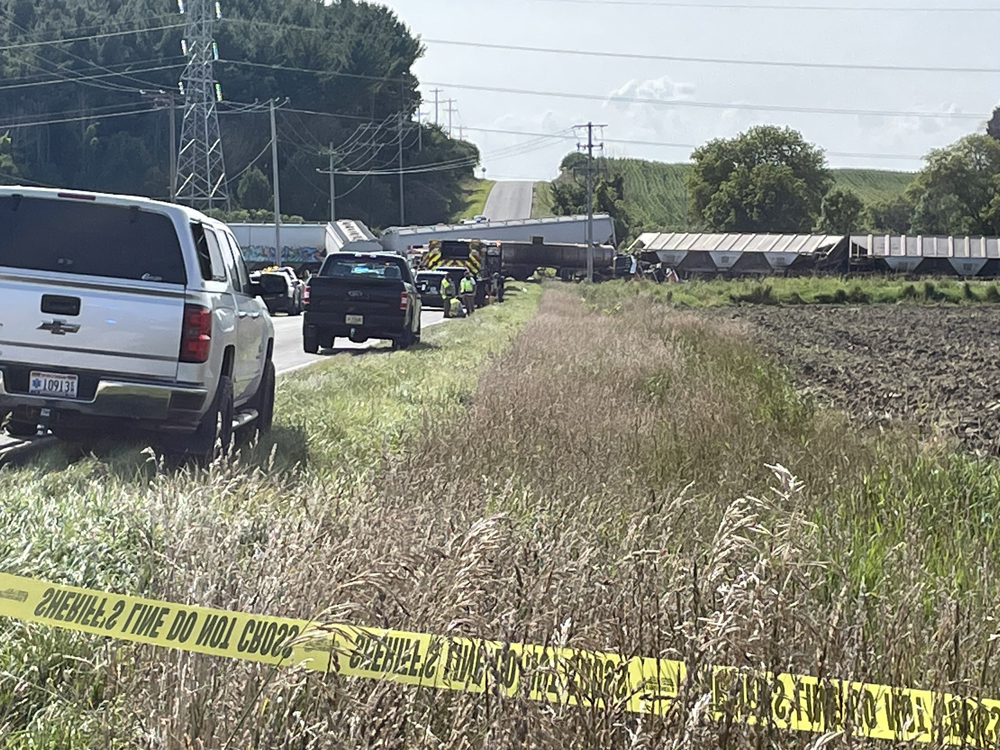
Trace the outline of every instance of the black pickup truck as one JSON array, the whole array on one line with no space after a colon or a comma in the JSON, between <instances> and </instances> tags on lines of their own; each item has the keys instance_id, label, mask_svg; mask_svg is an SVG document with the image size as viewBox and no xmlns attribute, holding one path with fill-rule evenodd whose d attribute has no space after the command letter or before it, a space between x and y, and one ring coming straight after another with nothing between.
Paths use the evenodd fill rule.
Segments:
<instances>
[{"instance_id":1,"label":"black pickup truck","mask_svg":"<svg viewBox=\"0 0 1000 750\"><path fill-rule=\"evenodd\" d=\"M303 327L303 344L305 352L316 353L320 347L332 348L336 337L346 337L357 344L372 338L391 340L394 348L404 349L420 341L420 322L421 302L411 270L404 257L390 253L333 253L325 259L318 273L309 280Z\"/></svg>"}]
</instances>

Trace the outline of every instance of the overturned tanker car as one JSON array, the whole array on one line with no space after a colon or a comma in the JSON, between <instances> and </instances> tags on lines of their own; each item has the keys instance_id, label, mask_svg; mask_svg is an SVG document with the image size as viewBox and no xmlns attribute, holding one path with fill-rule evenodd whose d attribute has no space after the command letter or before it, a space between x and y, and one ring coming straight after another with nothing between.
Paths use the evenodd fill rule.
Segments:
<instances>
[{"instance_id":1,"label":"overturned tanker car","mask_svg":"<svg viewBox=\"0 0 1000 750\"><path fill-rule=\"evenodd\" d=\"M540 269L550 268L554 270L559 278L566 280L585 276L587 271L587 244L555 244L542 242L542 238L536 237L529 242L504 241L502 258L504 274L518 280L526 280ZM609 279L615 277L616 251L611 245L595 245L593 266L595 280Z\"/></svg>"}]
</instances>

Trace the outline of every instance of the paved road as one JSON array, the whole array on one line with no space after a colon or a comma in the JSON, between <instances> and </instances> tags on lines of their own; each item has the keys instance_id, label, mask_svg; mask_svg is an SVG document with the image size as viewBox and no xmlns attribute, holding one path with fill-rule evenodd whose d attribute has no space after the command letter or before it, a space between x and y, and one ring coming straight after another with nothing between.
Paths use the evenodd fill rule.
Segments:
<instances>
[{"instance_id":1,"label":"paved road","mask_svg":"<svg viewBox=\"0 0 1000 750\"><path fill-rule=\"evenodd\" d=\"M483 214L492 221L524 219L531 218L533 195L533 182L511 181L509 182L497 182L491 190L486 202Z\"/></svg>"},{"instance_id":2,"label":"paved road","mask_svg":"<svg viewBox=\"0 0 1000 750\"><path fill-rule=\"evenodd\" d=\"M275 342L274 359L277 373L288 373L342 352L363 349L373 346L387 346L388 342L372 340L363 344L356 344L346 339L337 339L335 349L330 351L322 350L320 354L313 355L305 353L302 348L302 317L294 317L279 315L272 318L275 329ZM443 313L438 310L425 310L422 315L421 325L424 329L443 322ZM0 449L14 443L18 442L0 433Z\"/></svg>"},{"instance_id":3,"label":"paved road","mask_svg":"<svg viewBox=\"0 0 1000 750\"><path fill-rule=\"evenodd\" d=\"M296 370L335 354L351 350L365 349L371 346L388 346L388 342L373 339L363 344L356 344L344 338L338 338L335 343L335 349L331 351L321 350L320 354L307 354L302 349L302 317L294 317L279 315L272 318L275 329L275 340L274 359L276 370L279 374ZM422 313L421 326L425 329L443 321L443 313L438 310L426 310Z\"/></svg>"}]
</instances>

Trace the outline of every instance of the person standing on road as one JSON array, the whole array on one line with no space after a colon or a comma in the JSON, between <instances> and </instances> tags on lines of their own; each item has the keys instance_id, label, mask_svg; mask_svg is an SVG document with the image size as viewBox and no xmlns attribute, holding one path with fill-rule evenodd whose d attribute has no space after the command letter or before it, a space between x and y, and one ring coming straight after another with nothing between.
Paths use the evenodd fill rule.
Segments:
<instances>
[{"instance_id":1,"label":"person standing on road","mask_svg":"<svg viewBox=\"0 0 1000 750\"><path fill-rule=\"evenodd\" d=\"M467 270L462 278L460 282L460 294L468 315L471 315L475 306L475 284L473 280L471 272Z\"/></svg>"},{"instance_id":2,"label":"person standing on road","mask_svg":"<svg viewBox=\"0 0 1000 750\"><path fill-rule=\"evenodd\" d=\"M444 317L451 317L452 300L457 297L457 290L454 282L447 273L442 280L440 289L444 313Z\"/></svg>"}]
</instances>

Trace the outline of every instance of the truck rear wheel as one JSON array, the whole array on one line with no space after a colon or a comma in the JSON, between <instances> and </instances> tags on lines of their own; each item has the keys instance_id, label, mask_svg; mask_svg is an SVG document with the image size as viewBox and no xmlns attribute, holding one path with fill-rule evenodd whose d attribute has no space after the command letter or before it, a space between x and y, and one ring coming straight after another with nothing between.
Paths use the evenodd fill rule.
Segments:
<instances>
[{"instance_id":1,"label":"truck rear wheel","mask_svg":"<svg viewBox=\"0 0 1000 750\"><path fill-rule=\"evenodd\" d=\"M221 376L215 397L208 411L203 417L197 429L193 434L185 435L171 436L165 444L164 449L166 453L176 455L186 455L195 458L199 463L207 464L228 454L233 442L233 428L234 410L232 381L229 376Z\"/></svg>"},{"instance_id":2,"label":"truck rear wheel","mask_svg":"<svg viewBox=\"0 0 1000 750\"><path fill-rule=\"evenodd\" d=\"M272 361L268 360L265 365L260 386L248 405L257 411L256 429L259 434L266 434L271 430L273 419L275 391L275 368Z\"/></svg>"},{"instance_id":3,"label":"truck rear wheel","mask_svg":"<svg viewBox=\"0 0 1000 750\"><path fill-rule=\"evenodd\" d=\"M306 353L315 354L319 352L319 339L317 333L313 330L306 330L303 334L303 348Z\"/></svg>"},{"instance_id":4,"label":"truck rear wheel","mask_svg":"<svg viewBox=\"0 0 1000 750\"><path fill-rule=\"evenodd\" d=\"M6 423L6 431L8 435L15 438L24 439L34 437L38 434L38 425L29 421L16 420L12 418Z\"/></svg>"}]
</instances>

